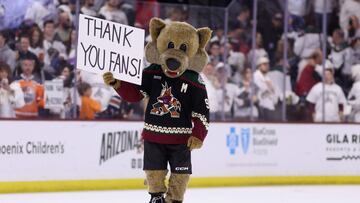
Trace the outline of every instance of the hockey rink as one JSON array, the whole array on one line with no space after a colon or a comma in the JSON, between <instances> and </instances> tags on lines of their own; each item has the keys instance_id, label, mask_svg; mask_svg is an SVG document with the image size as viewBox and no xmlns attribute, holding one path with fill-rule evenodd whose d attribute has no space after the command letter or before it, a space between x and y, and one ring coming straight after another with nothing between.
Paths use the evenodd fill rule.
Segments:
<instances>
[{"instance_id":1,"label":"hockey rink","mask_svg":"<svg viewBox=\"0 0 360 203\"><path fill-rule=\"evenodd\" d=\"M255 187L213 188L189 189L186 195L185 203L223 203L227 202L236 203L359 203L359 198L360 186L347 186L293 186ZM149 197L144 190L128 190L126 191L100 191L78 192L37 193L19 194L12 194L0 195L0 203L101 203L148 203Z\"/></svg>"}]
</instances>

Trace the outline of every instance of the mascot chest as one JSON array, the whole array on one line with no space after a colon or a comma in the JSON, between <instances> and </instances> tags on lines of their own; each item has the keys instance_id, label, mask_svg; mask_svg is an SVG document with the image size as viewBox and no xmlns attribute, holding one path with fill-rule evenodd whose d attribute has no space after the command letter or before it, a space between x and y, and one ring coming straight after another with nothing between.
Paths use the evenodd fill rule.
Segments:
<instances>
[{"instance_id":1,"label":"mascot chest","mask_svg":"<svg viewBox=\"0 0 360 203\"><path fill-rule=\"evenodd\" d=\"M179 118L183 114L187 114L187 110L191 108L191 89L189 83L179 78L169 78L162 74L163 75L154 75L152 81L151 88L151 92L149 100L149 104L147 109L151 115L161 116L168 115L172 118Z\"/></svg>"}]
</instances>

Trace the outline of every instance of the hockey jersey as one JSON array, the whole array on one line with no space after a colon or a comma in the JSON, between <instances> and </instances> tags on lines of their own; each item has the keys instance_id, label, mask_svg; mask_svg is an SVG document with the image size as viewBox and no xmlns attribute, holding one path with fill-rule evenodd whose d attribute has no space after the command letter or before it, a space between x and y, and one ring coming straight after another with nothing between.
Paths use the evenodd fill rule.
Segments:
<instances>
[{"instance_id":1,"label":"hockey jersey","mask_svg":"<svg viewBox=\"0 0 360 203\"><path fill-rule=\"evenodd\" d=\"M194 136L203 141L206 136L209 124L209 104L206 89L203 81L200 75L196 72L187 69L179 78L168 78L163 72L160 65L153 64L143 70L142 82L141 86L122 81L120 87L116 90L123 99L130 102L137 102L145 98L150 99L146 108L144 129L142 135L143 139L148 141L165 144L185 144L190 136Z\"/></svg>"},{"instance_id":2,"label":"hockey jersey","mask_svg":"<svg viewBox=\"0 0 360 203\"><path fill-rule=\"evenodd\" d=\"M39 107L43 108L44 106L44 87L33 79L33 77L27 78L25 76L21 76L21 78L17 81L19 84L23 92L24 96L25 105L23 107L15 109L15 113L17 118L31 118L38 117L38 113Z\"/></svg>"}]
</instances>

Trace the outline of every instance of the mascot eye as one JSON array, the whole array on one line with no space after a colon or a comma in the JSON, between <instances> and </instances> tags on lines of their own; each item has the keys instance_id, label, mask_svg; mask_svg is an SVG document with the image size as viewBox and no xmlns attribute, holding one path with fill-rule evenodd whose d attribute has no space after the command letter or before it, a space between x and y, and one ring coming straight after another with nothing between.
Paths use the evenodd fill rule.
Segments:
<instances>
[{"instance_id":1,"label":"mascot eye","mask_svg":"<svg viewBox=\"0 0 360 203\"><path fill-rule=\"evenodd\" d=\"M168 45L168 49L170 49L174 48L174 43L173 42L169 42Z\"/></svg>"},{"instance_id":2,"label":"mascot eye","mask_svg":"<svg viewBox=\"0 0 360 203\"><path fill-rule=\"evenodd\" d=\"M186 52L187 48L186 44L181 44L180 49L181 50L185 52Z\"/></svg>"}]
</instances>

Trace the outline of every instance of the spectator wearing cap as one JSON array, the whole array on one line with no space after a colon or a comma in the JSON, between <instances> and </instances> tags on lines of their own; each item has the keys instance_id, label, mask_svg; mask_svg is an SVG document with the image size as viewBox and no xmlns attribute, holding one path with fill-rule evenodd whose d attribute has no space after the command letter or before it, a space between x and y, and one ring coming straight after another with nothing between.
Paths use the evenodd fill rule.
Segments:
<instances>
[{"instance_id":1,"label":"spectator wearing cap","mask_svg":"<svg viewBox=\"0 0 360 203\"><path fill-rule=\"evenodd\" d=\"M120 6L121 0L107 0L107 1L103 7L99 10L99 15L103 16L106 20L114 21L119 23L127 25L128 24L128 20L126 15L125 12L120 9Z\"/></svg>"},{"instance_id":2,"label":"spectator wearing cap","mask_svg":"<svg viewBox=\"0 0 360 203\"><path fill-rule=\"evenodd\" d=\"M259 119L269 121L273 120L277 120L278 116L275 112L276 105L277 105L279 100L278 91L275 86L272 82L268 75L269 69L269 59L265 57L260 57L256 62L257 69L254 73L254 82L258 89L259 89L258 92L257 96L259 101Z\"/></svg>"},{"instance_id":3,"label":"spectator wearing cap","mask_svg":"<svg viewBox=\"0 0 360 203\"><path fill-rule=\"evenodd\" d=\"M256 45L255 50L251 49L247 56L247 60L249 64L256 63L261 58L269 58L268 55L268 54L264 48L263 47L263 39L261 34L259 33L257 33L256 36ZM255 55L254 57L252 56Z\"/></svg>"},{"instance_id":4,"label":"spectator wearing cap","mask_svg":"<svg viewBox=\"0 0 360 203\"><path fill-rule=\"evenodd\" d=\"M311 113L312 111L313 122L322 122L323 120L326 122L339 122L344 121L343 108L346 103L346 98L344 93L340 86L335 83L334 78L334 71L333 67L329 66L325 66L324 77L324 82L320 82L315 85L310 91L306 98L309 103ZM325 92L323 91L323 87L325 88ZM325 112L325 114L322 113Z\"/></svg>"},{"instance_id":5,"label":"spectator wearing cap","mask_svg":"<svg viewBox=\"0 0 360 203\"><path fill-rule=\"evenodd\" d=\"M19 83L11 83L11 71L10 66L5 63L1 63L0 61L0 118L15 118L15 115L14 108L20 108L25 104L24 99L24 95L21 88L20 87Z\"/></svg>"},{"instance_id":6,"label":"spectator wearing cap","mask_svg":"<svg viewBox=\"0 0 360 203\"><path fill-rule=\"evenodd\" d=\"M81 12L86 15L93 16L97 16L97 14L95 10L93 8L94 4L94 0L83 0L83 3L81 8Z\"/></svg>"},{"instance_id":7,"label":"spectator wearing cap","mask_svg":"<svg viewBox=\"0 0 360 203\"><path fill-rule=\"evenodd\" d=\"M10 66L11 72L14 72L16 64L16 54L12 49L11 50L7 44L7 40L8 40L7 36L8 36L6 32L3 30L1 31L0 32L0 61L2 61Z\"/></svg>"},{"instance_id":8,"label":"spectator wearing cap","mask_svg":"<svg viewBox=\"0 0 360 203\"><path fill-rule=\"evenodd\" d=\"M352 87L348 95L348 102L351 106L351 111L352 121L359 123L360 123L360 64L359 64L352 66L352 77L355 82L354 82Z\"/></svg>"},{"instance_id":9,"label":"spectator wearing cap","mask_svg":"<svg viewBox=\"0 0 360 203\"><path fill-rule=\"evenodd\" d=\"M21 74L13 81L19 83L24 95L25 105L21 108L15 109L15 113L17 118L35 118L39 116L39 110L44 107L44 99L43 101L44 93L44 89L42 85L41 86L41 81L40 76L34 73L35 62L31 57L26 57L21 59L20 63L21 67Z\"/></svg>"}]
</instances>

